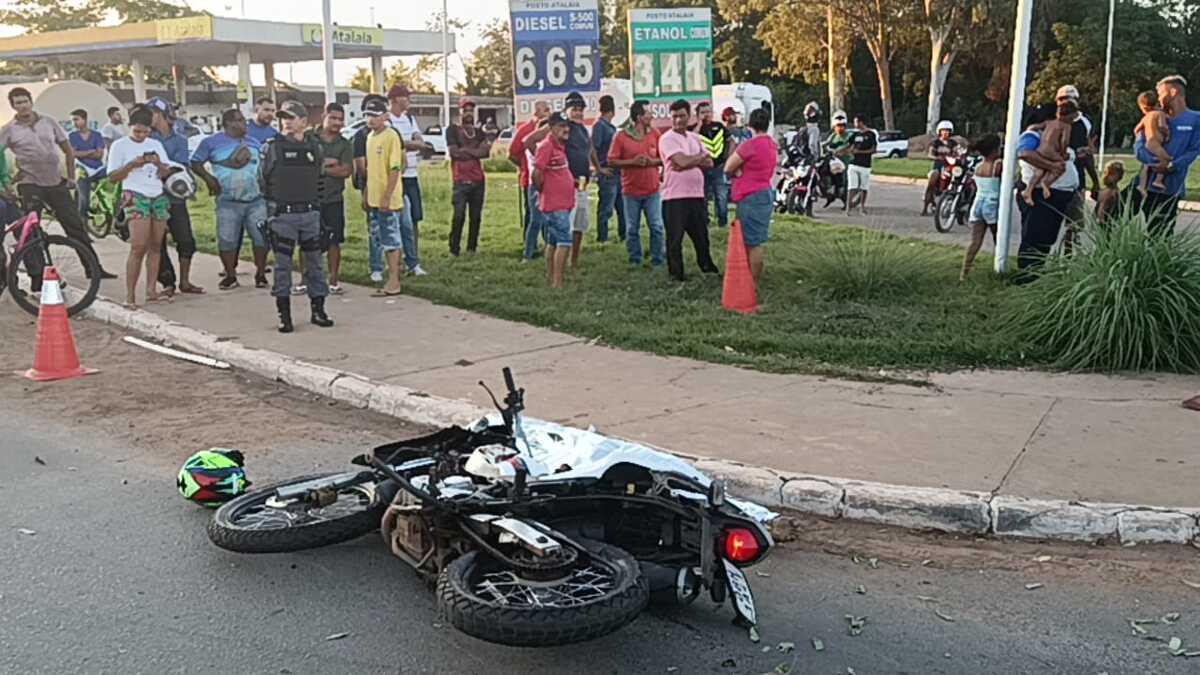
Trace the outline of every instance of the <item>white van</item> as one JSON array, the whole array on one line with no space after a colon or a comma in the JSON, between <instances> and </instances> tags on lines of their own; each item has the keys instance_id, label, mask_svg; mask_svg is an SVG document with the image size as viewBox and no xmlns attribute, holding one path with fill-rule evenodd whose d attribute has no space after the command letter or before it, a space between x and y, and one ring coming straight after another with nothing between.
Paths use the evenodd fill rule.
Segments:
<instances>
[{"instance_id":1,"label":"white van","mask_svg":"<svg viewBox=\"0 0 1200 675\"><path fill-rule=\"evenodd\" d=\"M775 130L775 119L772 92L768 86L750 83L733 83L725 85L715 85L712 89L712 99L714 114L714 118L719 120L722 112L726 107L734 107L734 101L740 101L746 113L747 119L751 111L760 108L766 109L770 115L771 124L768 133L774 138Z\"/></svg>"}]
</instances>

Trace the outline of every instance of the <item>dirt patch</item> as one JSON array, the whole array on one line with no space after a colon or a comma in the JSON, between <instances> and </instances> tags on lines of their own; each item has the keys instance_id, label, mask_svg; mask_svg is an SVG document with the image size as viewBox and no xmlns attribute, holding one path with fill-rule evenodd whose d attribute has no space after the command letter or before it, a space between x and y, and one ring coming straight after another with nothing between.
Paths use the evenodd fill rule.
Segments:
<instances>
[{"instance_id":1,"label":"dirt patch","mask_svg":"<svg viewBox=\"0 0 1200 675\"><path fill-rule=\"evenodd\" d=\"M17 374L31 366L35 348L36 324L7 303L0 306L0 397L7 406L64 425L92 430L107 438L126 442L137 459L175 463L192 452L212 446L234 447L260 460L297 447L343 445L347 448L346 459L377 444L424 433L427 429L372 413L235 370L220 371L163 356L123 342L124 332L94 321L72 321L72 329L83 365L101 369L99 374L64 382L35 383Z\"/></svg>"},{"instance_id":2,"label":"dirt patch","mask_svg":"<svg viewBox=\"0 0 1200 675\"><path fill-rule=\"evenodd\" d=\"M777 540L793 550L816 551L857 560L861 563L905 567L925 567L942 570L1006 570L1018 572L1038 571L1040 579L1069 578L1076 580L1091 578L1126 584L1142 584L1174 577L1200 580L1200 551L1189 545L1141 545L1133 547L1001 539L930 532L919 532L845 520L834 521L812 516L786 515L774 524L772 531Z\"/></svg>"}]
</instances>

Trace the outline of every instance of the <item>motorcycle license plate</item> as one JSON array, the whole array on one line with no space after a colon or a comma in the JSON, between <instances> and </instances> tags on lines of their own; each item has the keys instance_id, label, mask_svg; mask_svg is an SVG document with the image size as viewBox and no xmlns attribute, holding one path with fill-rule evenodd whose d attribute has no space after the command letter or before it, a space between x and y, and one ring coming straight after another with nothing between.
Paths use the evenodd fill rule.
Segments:
<instances>
[{"instance_id":1,"label":"motorcycle license plate","mask_svg":"<svg viewBox=\"0 0 1200 675\"><path fill-rule=\"evenodd\" d=\"M743 571L727 560L723 560L728 584L735 608L739 615L753 625L757 624L756 611L753 595Z\"/></svg>"}]
</instances>

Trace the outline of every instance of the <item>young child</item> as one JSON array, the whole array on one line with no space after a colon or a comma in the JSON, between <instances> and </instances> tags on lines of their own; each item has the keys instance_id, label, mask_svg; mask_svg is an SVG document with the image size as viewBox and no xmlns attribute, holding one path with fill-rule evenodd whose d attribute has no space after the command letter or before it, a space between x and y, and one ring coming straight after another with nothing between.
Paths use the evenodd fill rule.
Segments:
<instances>
[{"instance_id":1,"label":"young child","mask_svg":"<svg viewBox=\"0 0 1200 675\"><path fill-rule=\"evenodd\" d=\"M1042 128L1039 147L1036 152L1045 160L1065 162L1069 160L1068 149L1072 125L1078 112L1078 107L1073 101L1067 100L1060 104L1057 109L1056 118L1045 123ZM1065 171L1051 171L1036 169L1022 197L1027 204L1034 205L1033 190L1040 185L1042 189L1044 198L1049 198L1051 185L1060 178Z\"/></svg>"},{"instance_id":2,"label":"young child","mask_svg":"<svg viewBox=\"0 0 1200 675\"><path fill-rule=\"evenodd\" d=\"M972 229L972 237L971 242L965 254L959 281L965 281L970 272L977 254L982 245L986 233L990 231L994 244L996 239L1000 195L1000 181L1002 165L1002 144L999 134L989 133L978 138L970 145L969 152L983 157L975 171L976 196L970 211L969 222Z\"/></svg>"},{"instance_id":3,"label":"young child","mask_svg":"<svg viewBox=\"0 0 1200 675\"><path fill-rule=\"evenodd\" d=\"M1103 171L1102 183L1104 187L1099 196L1095 211L1095 216L1097 223L1103 225L1111 217L1121 212L1120 196L1120 182L1124 179L1125 169L1123 162L1115 160L1107 163Z\"/></svg>"},{"instance_id":4,"label":"young child","mask_svg":"<svg viewBox=\"0 0 1200 675\"><path fill-rule=\"evenodd\" d=\"M1133 132L1135 136L1145 134L1145 148L1156 157L1160 162L1157 168L1164 168L1174 159L1164 150L1164 145L1169 139L1169 121L1159 102L1156 92L1151 90L1141 93L1136 100L1144 116ZM1138 188L1143 196L1147 193L1151 174L1154 175L1153 187L1158 190L1165 190L1165 174L1154 170L1148 165L1141 171Z\"/></svg>"}]
</instances>

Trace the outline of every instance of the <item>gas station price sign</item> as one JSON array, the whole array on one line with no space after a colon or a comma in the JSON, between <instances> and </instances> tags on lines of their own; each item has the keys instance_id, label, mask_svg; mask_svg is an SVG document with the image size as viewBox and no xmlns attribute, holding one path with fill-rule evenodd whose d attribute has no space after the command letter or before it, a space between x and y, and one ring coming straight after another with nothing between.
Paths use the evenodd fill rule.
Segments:
<instances>
[{"instance_id":1,"label":"gas station price sign","mask_svg":"<svg viewBox=\"0 0 1200 675\"><path fill-rule=\"evenodd\" d=\"M600 91L602 73L599 49L599 21L598 0L510 0L515 106L518 119L526 119L532 114L533 104L537 99L545 99L560 110L566 93L578 90L590 103Z\"/></svg>"},{"instance_id":2,"label":"gas station price sign","mask_svg":"<svg viewBox=\"0 0 1200 675\"><path fill-rule=\"evenodd\" d=\"M676 9L631 9L628 16L630 45L630 67L634 98L651 100L651 109L656 120L669 118L669 103L683 98L693 104L710 99L712 82L712 25L711 10L706 8L680 8Z\"/></svg>"}]
</instances>

